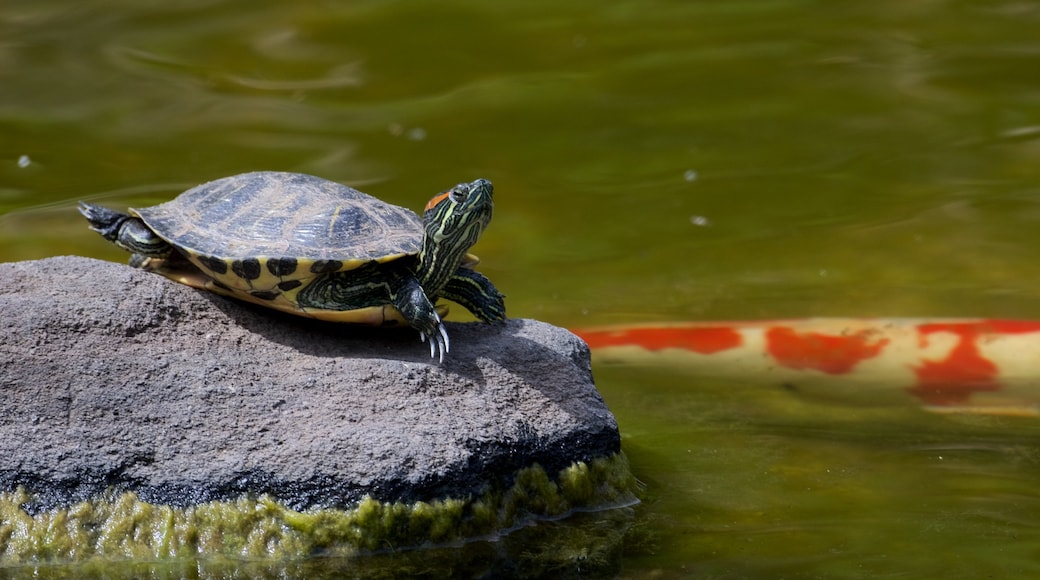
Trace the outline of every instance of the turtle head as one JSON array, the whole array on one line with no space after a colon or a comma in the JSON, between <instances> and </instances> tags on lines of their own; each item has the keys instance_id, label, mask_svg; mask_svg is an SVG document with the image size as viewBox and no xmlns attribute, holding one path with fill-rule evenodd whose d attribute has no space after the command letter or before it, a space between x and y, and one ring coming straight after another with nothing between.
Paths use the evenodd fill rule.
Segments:
<instances>
[{"instance_id":1,"label":"turtle head","mask_svg":"<svg viewBox=\"0 0 1040 580\"><path fill-rule=\"evenodd\" d=\"M470 183L463 183L433 197L426 206L423 219L426 235L432 238L439 244L464 245L463 253L474 244L491 219L493 208L493 187L490 181L482 178Z\"/></svg>"},{"instance_id":2,"label":"turtle head","mask_svg":"<svg viewBox=\"0 0 1040 580\"><path fill-rule=\"evenodd\" d=\"M431 198L426 206L423 218L425 234L420 255L419 275L426 290L438 291L455 272L467 252L475 243L490 221L493 213L493 187L490 181L482 178L472 182L459 184L452 188Z\"/></svg>"}]
</instances>

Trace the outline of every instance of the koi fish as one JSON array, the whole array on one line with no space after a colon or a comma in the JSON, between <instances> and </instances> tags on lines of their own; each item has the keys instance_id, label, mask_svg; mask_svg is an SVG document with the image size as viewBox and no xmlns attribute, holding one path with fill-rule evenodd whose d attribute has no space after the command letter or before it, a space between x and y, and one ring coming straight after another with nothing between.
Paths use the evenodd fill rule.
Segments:
<instances>
[{"instance_id":1,"label":"koi fish","mask_svg":"<svg viewBox=\"0 0 1040 580\"><path fill-rule=\"evenodd\" d=\"M959 412L1040 416L1040 321L981 319L893 319L811 318L805 319L725 322L700 322L590 328L572 330L590 346L596 362L663 365L704 376L777 384L795 389L808 388L862 404L913 403L935 412Z\"/></svg>"}]
</instances>

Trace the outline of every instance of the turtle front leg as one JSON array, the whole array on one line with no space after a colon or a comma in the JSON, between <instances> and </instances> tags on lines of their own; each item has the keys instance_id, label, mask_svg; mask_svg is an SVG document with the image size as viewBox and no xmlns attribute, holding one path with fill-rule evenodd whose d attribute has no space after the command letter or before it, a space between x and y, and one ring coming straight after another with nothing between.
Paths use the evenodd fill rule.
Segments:
<instances>
[{"instance_id":1,"label":"turtle front leg","mask_svg":"<svg viewBox=\"0 0 1040 580\"><path fill-rule=\"evenodd\" d=\"M504 297L497 289L488 278L470 268L460 267L450 279L441 293L442 297L462 305L481 321L489 323L506 319Z\"/></svg>"},{"instance_id":2,"label":"turtle front leg","mask_svg":"<svg viewBox=\"0 0 1040 580\"><path fill-rule=\"evenodd\" d=\"M151 230L138 218L99 206L80 202L79 211L88 220L91 229L116 245L134 254L131 265L138 265L145 260L141 256L146 257L163 258L169 255L172 249L170 245Z\"/></svg>"},{"instance_id":3,"label":"turtle front leg","mask_svg":"<svg viewBox=\"0 0 1040 580\"><path fill-rule=\"evenodd\" d=\"M417 279L413 277L409 277L402 280L398 286L391 290L391 301L409 325L418 330L423 341L429 341L431 352L431 357L438 357L441 364L450 348L449 338L445 327L433 304L429 299Z\"/></svg>"}]
</instances>

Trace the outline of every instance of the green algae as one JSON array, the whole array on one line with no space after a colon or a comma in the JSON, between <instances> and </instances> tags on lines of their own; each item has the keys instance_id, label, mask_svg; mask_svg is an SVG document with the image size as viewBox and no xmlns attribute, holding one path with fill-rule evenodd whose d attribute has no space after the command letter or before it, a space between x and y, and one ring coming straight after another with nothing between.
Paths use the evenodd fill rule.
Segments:
<instances>
[{"instance_id":1,"label":"green algae","mask_svg":"<svg viewBox=\"0 0 1040 580\"><path fill-rule=\"evenodd\" d=\"M515 473L511 487L492 487L479 496L410 503L376 501L368 496L350 509L291 510L269 496L249 497L182 508L144 503L132 492L116 493L61 509L30 515L21 507L32 498L24 489L0 494L0 566L97 560L166 561L200 558L292 559L310 556L337 557L410 548L439 546L497 536L538 520L558 518L576 512L630 504L635 501L636 483L623 453L574 464L551 477L538 464Z\"/></svg>"}]
</instances>

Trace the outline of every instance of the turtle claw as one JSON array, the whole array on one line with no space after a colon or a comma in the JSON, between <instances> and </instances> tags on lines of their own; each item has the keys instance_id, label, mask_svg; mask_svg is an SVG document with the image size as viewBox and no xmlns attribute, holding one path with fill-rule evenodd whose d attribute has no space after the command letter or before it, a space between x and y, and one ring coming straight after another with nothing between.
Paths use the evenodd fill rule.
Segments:
<instances>
[{"instance_id":1,"label":"turtle claw","mask_svg":"<svg viewBox=\"0 0 1040 580\"><path fill-rule=\"evenodd\" d=\"M446 354L450 349L450 342L446 328L440 320L438 315L436 322L436 332L431 331L428 335L426 331L420 331L420 338L422 342L429 342L431 358L438 358L439 362L443 364Z\"/></svg>"},{"instance_id":2,"label":"turtle claw","mask_svg":"<svg viewBox=\"0 0 1040 580\"><path fill-rule=\"evenodd\" d=\"M435 307L426 296L417 279L406 280L404 286L393 295L392 303L405 321L414 329L419 332L420 340L424 342L429 341L431 352L431 358L438 358L442 364L449 349L449 344L447 331Z\"/></svg>"},{"instance_id":3,"label":"turtle claw","mask_svg":"<svg viewBox=\"0 0 1040 580\"><path fill-rule=\"evenodd\" d=\"M438 357L439 363L443 364L446 353L450 350L450 345L446 329L442 323L438 323L438 334L429 336L429 340L431 352L431 358Z\"/></svg>"},{"instance_id":4,"label":"turtle claw","mask_svg":"<svg viewBox=\"0 0 1040 580\"><path fill-rule=\"evenodd\" d=\"M445 327L442 323L438 328L440 335L442 340L438 342L440 342L442 346L441 362L443 362L443 355L450 351L450 341Z\"/></svg>"}]
</instances>

